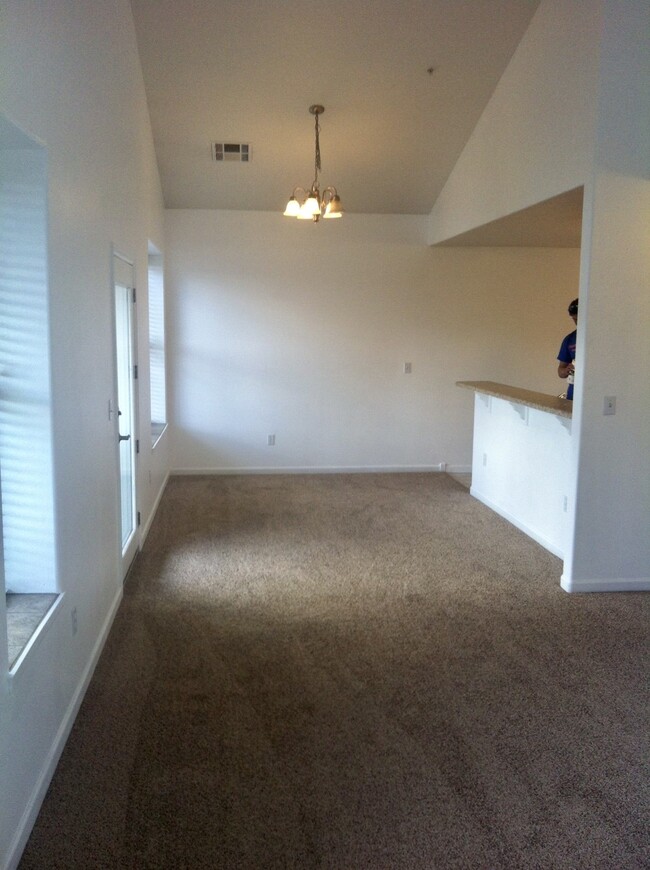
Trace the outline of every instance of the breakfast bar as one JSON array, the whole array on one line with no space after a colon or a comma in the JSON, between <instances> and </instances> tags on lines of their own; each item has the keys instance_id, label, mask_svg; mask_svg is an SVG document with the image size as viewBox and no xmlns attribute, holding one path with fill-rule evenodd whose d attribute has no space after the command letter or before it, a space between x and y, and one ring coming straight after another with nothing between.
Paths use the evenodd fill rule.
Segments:
<instances>
[{"instance_id":1,"label":"breakfast bar","mask_svg":"<svg viewBox=\"0 0 650 870\"><path fill-rule=\"evenodd\" d=\"M566 547L566 536L573 507L571 503L572 457L571 444L572 402L558 397L490 381L458 381L457 386L475 392L471 494L531 537L551 552L562 558Z\"/></svg>"}]
</instances>

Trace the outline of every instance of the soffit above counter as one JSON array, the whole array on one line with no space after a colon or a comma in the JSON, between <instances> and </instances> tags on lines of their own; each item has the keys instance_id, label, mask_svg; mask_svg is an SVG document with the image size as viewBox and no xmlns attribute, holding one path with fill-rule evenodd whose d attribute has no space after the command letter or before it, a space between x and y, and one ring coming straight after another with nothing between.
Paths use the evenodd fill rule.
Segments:
<instances>
[{"instance_id":1,"label":"soffit above counter","mask_svg":"<svg viewBox=\"0 0 650 870\"><path fill-rule=\"evenodd\" d=\"M529 247L580 248L581 244L583 197L584 188L580 186L548 199L465 232L436 244L435 247Z\"/></svg>"}]
</instances>

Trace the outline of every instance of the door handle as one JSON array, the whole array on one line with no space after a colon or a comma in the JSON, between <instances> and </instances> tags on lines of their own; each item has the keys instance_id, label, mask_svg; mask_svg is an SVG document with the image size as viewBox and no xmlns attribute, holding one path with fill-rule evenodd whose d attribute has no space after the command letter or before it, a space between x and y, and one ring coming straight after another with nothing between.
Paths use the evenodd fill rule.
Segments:
<instances>
[{"instance_id":1,"label":"door handle","mask_svg":"<svg viewBox=\"0 0 650 870\"><path fill-rule=\"evenodd\" d=\"M121 441L126 441L130 440L131 437L129 433L129 435L122 435L118 433L118 439L121 443Z\"/></svg>"}]
</instances>

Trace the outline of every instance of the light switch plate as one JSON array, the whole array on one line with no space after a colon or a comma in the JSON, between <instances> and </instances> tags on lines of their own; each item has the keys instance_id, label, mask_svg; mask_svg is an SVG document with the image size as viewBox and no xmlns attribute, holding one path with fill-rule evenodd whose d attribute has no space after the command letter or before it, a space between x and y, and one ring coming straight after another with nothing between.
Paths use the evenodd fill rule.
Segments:
<instances>
[{"instance_id":1,"label":"light switch plate","mask_svg":"<svg viewBox=\"0 0 650 870\"><path fill-rule=\"evenodd\" d=\"M604 396L603 411L603 415L614 415L616 412L616 396Z\"/></svg>"}]
</instances>

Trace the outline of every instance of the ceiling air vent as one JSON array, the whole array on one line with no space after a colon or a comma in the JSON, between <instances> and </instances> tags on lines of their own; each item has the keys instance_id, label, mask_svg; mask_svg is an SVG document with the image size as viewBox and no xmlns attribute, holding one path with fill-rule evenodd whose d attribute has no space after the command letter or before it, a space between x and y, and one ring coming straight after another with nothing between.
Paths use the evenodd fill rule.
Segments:
<instances>
[{"instance_id":1,"label":"ceiling air vent","mask_svg":"<svg viewBox=\"0 0 650 870\"><path fill-rule=\"evenodd\" d=\"M212 159L217 162L224 162L228 161L235 162L250 162L251 150L249 143L224 143L216 142L212 144Z\"/></svg>"}]
</instances>

